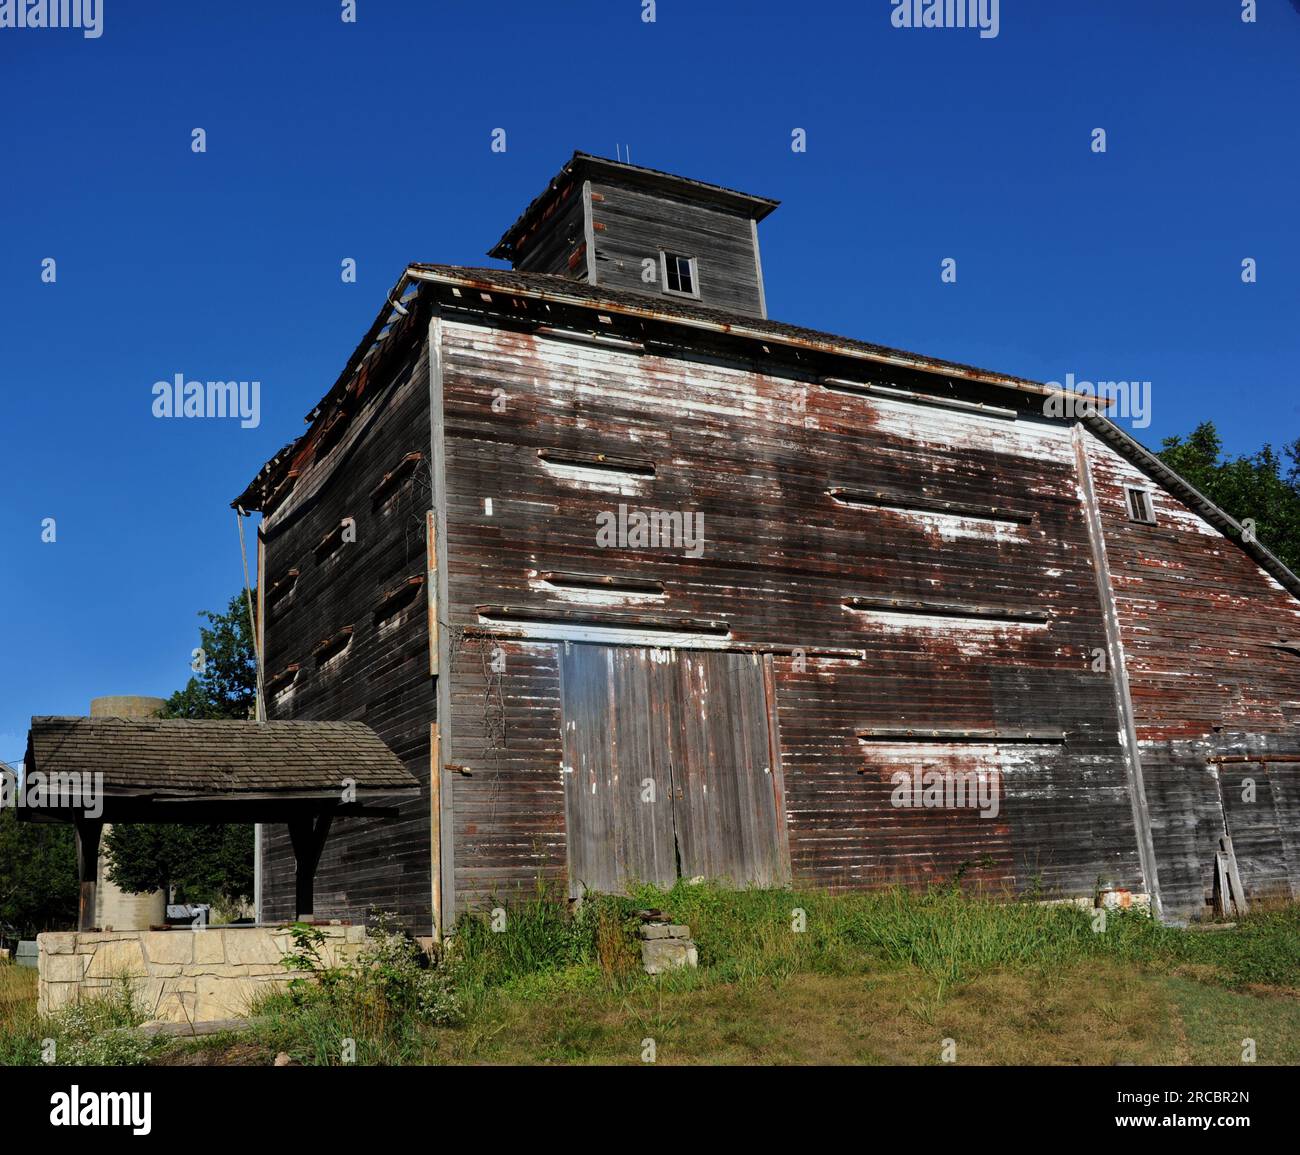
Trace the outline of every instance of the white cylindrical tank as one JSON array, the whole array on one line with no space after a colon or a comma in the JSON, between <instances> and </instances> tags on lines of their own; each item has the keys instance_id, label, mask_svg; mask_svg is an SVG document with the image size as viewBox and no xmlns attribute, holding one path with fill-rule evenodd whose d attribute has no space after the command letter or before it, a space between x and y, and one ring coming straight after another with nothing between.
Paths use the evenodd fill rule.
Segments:
<instances>
[{"instance_id":1,"label":"white cylindrical tank","mask_svg":"<svg viewBox=\"0 0 1300 1155\"><path fill-rule=\"evenodd\" d=\"M166 913L166 895L161 891L135 895L124 892L108 879L105 864L105 839L111 827L105 825L98 863L94 925L106 930L146 930L152 925L163 925ZM156 716L166 704L164 699L144 696L108 696L92 699L90 717L144 718Z\"/></svg>"}]
</instances>

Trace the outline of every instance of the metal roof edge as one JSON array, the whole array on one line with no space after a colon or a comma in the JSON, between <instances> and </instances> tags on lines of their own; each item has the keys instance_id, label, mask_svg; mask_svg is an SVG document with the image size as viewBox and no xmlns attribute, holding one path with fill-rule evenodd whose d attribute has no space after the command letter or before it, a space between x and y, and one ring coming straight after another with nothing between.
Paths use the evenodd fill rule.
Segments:
<instances>
[{"instance_id":1,"label":"metal roof edge","mask_svg":"<svg viewBox=\"0 0 1300 1155\"><path fill-rule=\"evenodd\" d=\"M466 270L464 275L449 275L445 267L414 264L406 271L412 278L456 287L469 288L547 301L562 305L634 316L762 342L815 350L929 374L950 377L1046 396L1062 392L1042 383L885 347L874 351L851 339L809 330L813 334L826 340L799 340L777 326L764 327L762 319L754 319L755 323L715 320L648 306L643 307L608 297L589 297L537 286L522 288L515 285L493 283L469 272L491 273L495 270ZM505 275L520 276L516 271L500 270ZM547 274L524 274L535 277Z\"/></svg>"}]
</instances>

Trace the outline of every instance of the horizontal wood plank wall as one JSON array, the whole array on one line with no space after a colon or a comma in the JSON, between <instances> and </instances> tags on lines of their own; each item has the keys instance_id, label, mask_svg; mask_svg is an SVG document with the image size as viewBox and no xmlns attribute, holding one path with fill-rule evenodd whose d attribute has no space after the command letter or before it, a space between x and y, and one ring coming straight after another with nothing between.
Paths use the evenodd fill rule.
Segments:
<instances>
[{"instance_id":1,"label":"horizontal wood plank wall","mask_svg":"<svg viewBox=\"0 0 1300 1155\"><path fill-rule=\"evenodd\" d=\"M384 595L426 574L425 523L429 502L428 357L419 344L395 371L397 379L354 418L341 438L323 457L306 465L287 500L266 519L266 573L272 584L293 568L300 572L287 596L268 599L265 666L271 678L294 663L301 667L291 685L266 697L270 719L358 720L372 727L427 790L434 700L429 672L427 611L423 590L412 587L412 596L396 595L380 615ZM316 875L316 915L364 921L371 906L397 913L408 928L427 935L432 924L430 885L430 802L428 795L402 804L400 820L347 819L334 822ZM285 826L264 826L264 912L268 920L294 917L294 861ZM356 541L318 552L317 545L347 517L355 519ZM353 629L345 648L322 661L313 654L322 640L337 637L347 626ZM380 489L382 480L410 453L423 454L416 468L404 467L400 484Z\"/></svg>"},{"instance_id":2,"label":"horizontal wood plank wall","mask_svg":"<svg viewBox=\"0 0 1300 1155\"><path fill-rule=\"evenodd\" d=\"M764 315L754 248L755 234L749 217L704 207L645 192L592 182L592 212L596 257L596 284L650 293L662 289L659 253L665 251L696 259L701 303L758 317ZM657 281L648 285L642 278L644 259L655 260Z\"/></svg>"},{"instance_id":3,"label":"horizontal wood plank wall","mask_svg":"<svg viewBox=\"0 0 1300 1155\"><path fill-rule=\"evenodd\" d=\"M467 638L454 630L451 681L452 738L446 762L464 769L453 778L456 915L508 900L535 896L539 886L554 898L564 898L566 862L559 669L554 645Z\"/></svg>"},{"instance_id":4,"label":"horizontal wood plank wall","mask_svg":"<svg viewBox=\"0 0 1300 1155\"><path fill-rule=\"evenodd\" d=\"M602 349L450 320L444 324L451 623L458 629L482 629L477 606L509 607L572 625L597 612L722 623L729 634L699 644L780 649L775 676L795 881L828 886L869 886L900 879L948 878L962 867L968 879L1023 890L1089 895L1096 882L1141 889L1111 682L1090 664L1105 640L1068 428L1028 418L1016 421L842 393L743 367ZM996 820L936 811L899 813L888 801L894 767L997 765L1003 794ZM633 509L700 513L704 519L704 550L598 548L597 517L623 504ZM968 730L1064 727L1066 743L936 750L933 742L885 749L858 740L860 729L903 725ZM1046 615L1043 622L982 620L846 609L851 596L1029 609ZM835 486L1012 510L1033 517L999 521L896 508L861 508L828 495ZM654 472L572 471L538 458L541 449L652 463ZM546 576L571 570L633 582L624 592L559 587ZM818 648L861 650L862 658L818 658ZM808 650L801 669L790 647Z\"/></svg>"},{"instance_id":5,"label":"horizontal wood plank wall","mask_svg":"<svg viewBox=\"0 0 1300 1155\"><path fill-rule=\"evenodd\" d=\"M1300 899L1300 761L1294 762L1229 763L1216 765L1226 822L1244 885L1250 886L1253 898ZM1290 738L1266 741L1256 736L1248 743L1257 750L1287 746L1295 753Z\"/></svg>"},{"instance_id":6,"label":"horizontal wood plank wall","mask_svg":"<svg viewBox=\"0 0 1300 1155\"><path fill-rule=\"evenodd\" d=\"M585 245L586 214L584 208L583 187L581 182L569 182L562 200L554 207L553 216L516 257L515 267L522 271L549 273L585 280L587 268Z\"/></svg>"},{"instance_id":7,"label":"horizontal wood plank wall","mask_svg":"<svg viewBox=\"0 0 1300 1155\"><path fill-rule=\"evenodd\" d=\"M1269 644L1300 637L1300 604L1231 540L1094 436L1088 441L1121 628L1162 887L1170 913L1187 918L1204 912L1211 900L1213 856L1226 821L1219 791L1223 785L1230 829L1245 833L1239 861L1246 890L1277 890L1279 863L1287 861L1286 839L1294 837L1294 776L1282 765L1265 764L1251 768L1259 787L1253 804L1229 797L1229 771L1240 781L1239 765L1217 768L1210 757L1245 750L1245 735L1254 735L1253 748L1300 754L1300 658ZM1156 525L1129 521L1124 490L1129 484L1151 490ZM1300 879L1300 848L1296 848L1289 885Z\"/></svg>"}]
</instances>

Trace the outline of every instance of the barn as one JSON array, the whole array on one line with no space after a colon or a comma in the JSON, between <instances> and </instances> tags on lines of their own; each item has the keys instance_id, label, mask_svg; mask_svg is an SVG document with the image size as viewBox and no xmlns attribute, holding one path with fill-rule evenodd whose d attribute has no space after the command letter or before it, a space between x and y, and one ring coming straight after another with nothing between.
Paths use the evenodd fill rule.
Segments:
<instances>
[{"instance_id":1,"label":"barn","mask_svg":"<svg viewBox=\"0 0 1300 1155\"><path fill-rule=\"evenodd\" d=\"M263 514L258 539L259 636L270 719L364 722L422 785L394 820L338 819L316 873L316 915L360 919L373 907L396 911L418 933L445 933L461 914L544 888L558 896L694 877L839 890L960 880L989 892L1087 900L1111 891L1177 922L1203 916L1228 878L1241 900L1300 894L1300 656L1300 581L1269 551L1097 409L1061 407L1059 392L1036 382L769 320L757 234L775 200L576 152L489 253L510 268L410 264L301 435L265 465L233 504ZM294 854L285 828L266 824L258 837L264 919L294 916Z\"/></svg>"}]
</instances>

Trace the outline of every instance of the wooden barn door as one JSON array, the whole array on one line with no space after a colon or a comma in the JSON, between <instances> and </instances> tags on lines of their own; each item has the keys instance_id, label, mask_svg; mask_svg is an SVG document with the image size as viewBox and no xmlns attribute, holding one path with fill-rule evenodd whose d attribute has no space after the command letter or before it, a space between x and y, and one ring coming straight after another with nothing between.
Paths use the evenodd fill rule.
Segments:
<instances>
[{"instance_id":1,"label":"wooden barn door","mask_svg":"<svg viewBox=\"0 0 1300 1155\"><path fill-rule=\"evenodd\" d=\"M675 825L681 874L762 887L778 886L788 881L781 850L783 815L778 815L773 759L762 659L755 655L708 651L680 652L671 667L674 674L669 701L674 723L670 729Z\"/></svg>"},{"instance_id":2,"label":"wooden barn door","mask_svg":"<svg viewBox=\"0 0 1300 1155\"><path fill-rule=\"evenodd\" d=\"M656 669L640 649L583 645L560 645L564 773L570 897L579 897L584 889L606 892L620 892L630 880L670 886L677 877L671 806L667 787L671 780L666 716L651 706L658 698L654 688ZM653 801L645 801L648 782L654 785Z\"/></svg>"},{"instance_id":3,"label":"wooden barn door","mask_svg":"<svg viewBox=\"0 0 1300 1155\"><path fill-rule=\"evenodd\" d=\"M739 885L775 886L788 880L779 798L779 766L775 766L762 658L712 651L679 652L580 644L559 647L564 727L564 765L570 892L576 898L584 889L618 892L635 880L669 886L678 876L720 879Z\"/></svg>"}]
</instances>

